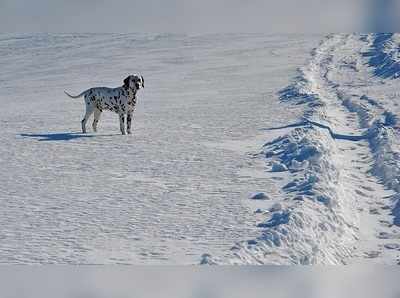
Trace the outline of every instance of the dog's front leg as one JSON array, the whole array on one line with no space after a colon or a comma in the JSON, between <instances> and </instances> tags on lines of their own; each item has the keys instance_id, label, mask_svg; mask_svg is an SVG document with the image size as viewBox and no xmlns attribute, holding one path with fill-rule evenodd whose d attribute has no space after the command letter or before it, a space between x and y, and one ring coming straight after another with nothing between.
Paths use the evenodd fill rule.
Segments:
<instances>
[{"instance_id":1,"label":"dog's front leg","mask_svg":"<svg viewBox=\"0 0 400 298\"><path fill-rule=\"evenodd\" d=\"M125 132L125 116L122 112L120 115L119 113L120 126L120 130L122 134L123 135L127 134Z\"/></svg>"},{"instance_id":2,"label":"dog's front leg","mask_svg":"<svg viewBox=\"0 0 400 298\"><path fill-rule=\"evenodd\" d=\"M131 126L133 113L132 112L128 112L127 117L127 133L130 134L131 134Z\"/></svg>"},{"instance_id":3,"label":"dog's front leg","mask_svg":"<svg viewBox=\"0 0 400 298\"><path fill-rule=\"evenodd\" d=\"M94 112L94 118L92 126L94 132L97 132L97 125L99 121L101 113L102 113L102 111L96 108Z\"/></svg>"},{"instance_id":4,"label":"dog's front leg","mask_svg":"<svg viewBox=\"0 0 400 298\"><path fill-rule=\"evenodd\" d=\"M90 104L86 103L86 112L84 117L82 121L81 120L82 133L86 133L86 124L89 118L93 113L94 109Z\"/></svg>"}]
</instances>

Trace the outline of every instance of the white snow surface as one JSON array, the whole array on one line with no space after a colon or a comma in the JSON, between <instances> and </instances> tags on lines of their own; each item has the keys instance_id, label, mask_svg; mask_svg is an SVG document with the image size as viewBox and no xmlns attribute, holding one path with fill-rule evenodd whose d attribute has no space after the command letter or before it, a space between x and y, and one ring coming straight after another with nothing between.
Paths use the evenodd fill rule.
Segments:
<instances>
[{"instance_id":1,"label":"white snow surface","mask_svg":"<svg viewBox=\"0 0 400 298\"><path fill-rule=\"evenodd\" d=\"M285 127L293 127L289 133L267 143L260 154L260 158L267 158L267 166L277 161L289 167L287 176L291 182L282 186L282 209L277 211L267 210L259 219L260 235L256 238L240 242L232 247L232 258L218 261L239 264L330 264L373 263L396 264L400 262L399 193L399 160L398 93L400 68L398 57L400 47L398 34L330 35L313 51L308 65L301 68L293 84L279 92L281 99L306 106L303 118ZM299 162L304 163L304 169L298 166Z\"/></svg>"},{"instance_id":2,"label":"white snow surface","mask_svg":"<svg viewBox=\"0 0 400 298\"><path fill-rule=\"evenodd\" d=\"M319 36L241 35L237 34L193 36L173 35L114 34L0 34L0 240L0 263L45 264L199 264L203 252L222 259L229 259L231 245L244 239L257 237L259 230L248 199L253 193L264 192L270 197L274 196L275 181L265 176L263 161L254 158L265 138L265 128L292 122L303 114L303 108L281 104L275 94L288 83L298 67L305 63L310 50L318 44ZM119 135L118 115L108 112L103 113L97 133L80 134L80 121L84 112L83 99L72 100L63 94L64 90L76 94L90 87L99 86L115 87L122 85L122 80L131 73L139 73L145 77L145 88L138 93L138 104L133 123L133 136Z\"/></svg>"},{"instance_id":3,"label":"white snow surface","mask_svg":"<svg viewBox=\"0 0 400 298\"><path fill-rule=\"evenodd\" d=\"M340 264L371 263L400 264L400 185L399 118L400 34L389 34L309 36L291 35L250 35L234 34L197 36L121 34L55 34L13 35L1 34L0 39L0 126L2 130L0 137L0 263L119 264ZM82 100L71 100L63 95L64 89L75 94L91 86L118 86L129 73L141 73L145 79L145 89L140 91L133 136L119 136L117 114L103 113L98 133L80 134L79 127L84 108Z\"/></svg>"}]
</instances>

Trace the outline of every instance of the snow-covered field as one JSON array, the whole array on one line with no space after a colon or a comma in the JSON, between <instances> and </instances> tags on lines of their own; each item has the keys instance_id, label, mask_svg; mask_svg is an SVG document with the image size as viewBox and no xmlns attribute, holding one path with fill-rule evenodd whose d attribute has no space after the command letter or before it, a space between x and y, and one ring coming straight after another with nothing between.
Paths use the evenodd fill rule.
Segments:
<instances>
[{"instance_id":1,"label":"snow-covered field","mask_svg":"<svg viewBox=\"0 0 400 298\"><path fill-rule=\"evenodd\" d=\"M259 234L252 211L245 203L253 191L268 191L274 184L264 177L263 163L252 159L248 154L257 153L263 144L264 128L293 121L302 113L302 108L283 108L274 95L283 86L288 84L297 67L305 62L311 49L320 39L302 36L216 35L193 37L173 35L122 35L118 34L58 35L39 34L35 35L0 35L0 117L1 121L0 148L0 262L5 263L128 263L185 264L199 263L202 254L207 252L220 257L228 256L233 243ZM143 74L146 87L140 91L133 136L120 136L118 116L109 112L103 113L98 134L80 135L80 121L84 112L83 99L72 100L63 94L64 89L74 94L93 86L120 86L127 74L136 72Z\"/></svg>"},{"instance_id":2,"label":"snow-covered field","mask_svg":"<svg viewBox=\"0 0 400 298\"><path fill-rule=\"evenodd\" d=\"M375 262L393 264L400 262L400 188L398 108L400 64L400 36L392 34L311 36L289 35L244 35L234 34L197 36L125 34L0 34L0 263L144 264L342 264ZM145 89L141 90L131 137L119 135L118 115L104 112L100 121L98 133L80 134L80 123L84 110L83 99L72 100L63 94L64 89L74 94L93 86L119 86L129 73L141 73L145 79Z\"/></svg>"}]
</instances>

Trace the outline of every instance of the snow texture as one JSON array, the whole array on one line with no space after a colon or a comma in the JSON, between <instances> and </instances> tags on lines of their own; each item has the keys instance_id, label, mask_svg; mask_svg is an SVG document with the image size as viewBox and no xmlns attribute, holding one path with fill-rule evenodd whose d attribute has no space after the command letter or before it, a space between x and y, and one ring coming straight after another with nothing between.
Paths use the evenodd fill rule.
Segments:
<instances>
[{"instance_id":1,"label":"snow texture","mask_svg":"<svg viewBox=\"0 0 400 298\"><path fill-rule=\"evenodd\" d=\"M256 35L207 35L199 36L143 34L0 34L0 130L0 263L17 264L198 264L203 253L210 253L214 257L227 257L232 244L246 237L254 238L258 233L253 212L247 203L252 193L264 192L271 197L275 195L265 178L262 166L252 155L263 140L265 127L294 121L301 113L301 107L284 111L274 95L304 62L310 50L320 37ZM118 87L127 74L139 73L145 77L146 86L138 96L138 103L133 122L133 136L127 137L120 136L117 114L103 112L97 133L80 134L80 124L84 111L83 99L72 100L64 95L64 90L75 94L94 86ZM281 114L280 120L272 117Z\"/></svg>"},{"instance_id":2,"label":"snow texture","mask_svg":"<svg viewBox=\"0 0 400 298\"><path fill-rule=\"evenodd\" d=\"M267 159L267 166L283 165L289 172L282 185L281 209L271 209L259 219L260 235L254 239L236 243L232 248L232 258L220 262L239 264L344 264L372 262L390 264L399 263L400 215L399 145L398 106L398 88L400 39L398 34L372 34L368 35L331 35L325 38L317 48L313 50L308 65L300 69L292 84L277 93L281 101L304 106L304 115L299 121L279 127L272 127L269 131L290 130L265 144L260 155Z\"/></svg>"},{"instance_id":3,"label":"snow texture","mask_svg":"<svg viewBox=\"0 0 400 298\"><path fill-rule=\"evenodd\" d=\"M0 125L2 132L0 139L0 262L10 264L56 263L61 264L266 264L293 265L375 263L400 264L400 133L399 116L400 34L333 34L326 37L288 35L205 35L201 36L125 34L0 34L0 100ZM64 90L76 93L93 86L119 86L126 74L139 73L145 77L146 87L139 97L133 136L119 136L117 115L103 113L98 133L81 134L79 130L83 109L82 101L69 99L62 95Z\"/></svg>"}]
</instances>

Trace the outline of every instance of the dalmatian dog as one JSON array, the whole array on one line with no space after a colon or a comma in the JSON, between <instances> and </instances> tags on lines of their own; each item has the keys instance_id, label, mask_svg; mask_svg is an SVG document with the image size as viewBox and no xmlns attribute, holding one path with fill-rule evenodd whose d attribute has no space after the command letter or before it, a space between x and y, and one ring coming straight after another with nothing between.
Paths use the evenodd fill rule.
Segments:
<instances>
[{"instance_id":1,"label":"dalmatian dog","mask_svg":"<svg viewBox=\"0 0 400 298\"><path fill-rule=\"evenodd\" d=\"M81 124L83 133L86 133L86 124L90 116L94 113L94 118L92 126L95 133L97 131L97 125L103 110L108 110L116 112L119 116L120 126L120 130L123 135L125 135L125 116L126 114L127 129L127 133L131 135L131 123L133 119L133 114L137 101L136 95L138 90L144 87L144 81L143 77L135 74L131 75L124 79L124 85L116 88L98 87L88 89L76 96L71 95L64 91L66 95L75 99L84 96L86 107L86 112Z\"/></svg>"}]
</instances>

